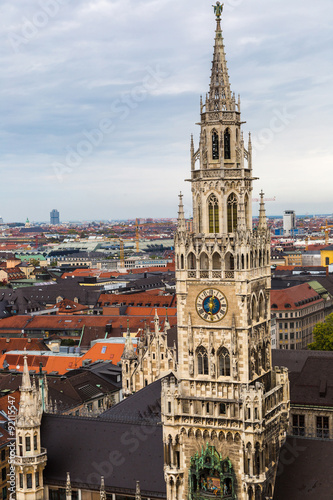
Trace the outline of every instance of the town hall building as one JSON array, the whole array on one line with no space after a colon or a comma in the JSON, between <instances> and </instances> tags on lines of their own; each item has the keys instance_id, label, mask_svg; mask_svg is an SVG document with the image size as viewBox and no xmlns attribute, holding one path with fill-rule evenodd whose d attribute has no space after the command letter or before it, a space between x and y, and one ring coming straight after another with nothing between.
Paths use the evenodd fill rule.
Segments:
<instances>
[{"instance_id":1,"label":"town hall building","mask_svg":"<svg viewBox=\"0 0 333 500\"><path fill-rule=\"evenodd\" d=\"M193 210L193 231L187 231L181 194L175 239L177 306L177 330L160 327L156 315L154 332L146 331L135 353L129 334L122 360L124 400L95 419L43 414L39 387L31 385L26 363L22 386L22 396L17 425L16 479L18 500L102 499L123 500L128 499L206 500L216 498L235 500L273 499L280 450L286 438L289 416L289 384L287 368L272 368L270 322L270 239L262 193L258 227L252 228L252 203L253 181L251 136L246 141L242 131L241 102L231 90L221 26L223 7L218 1L214 8L216 19L215 43L209 90L206 99L200 101L200 138L198 146L191 140L191 181Z\"/></svg>"}]
</instances>

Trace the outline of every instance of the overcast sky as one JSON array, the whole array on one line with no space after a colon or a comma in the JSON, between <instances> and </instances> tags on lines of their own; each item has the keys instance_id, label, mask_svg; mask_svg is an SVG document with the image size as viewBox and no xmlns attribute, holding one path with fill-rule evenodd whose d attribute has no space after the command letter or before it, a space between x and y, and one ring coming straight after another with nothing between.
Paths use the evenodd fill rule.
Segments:
<instances>
[{"instance_id":1,"label":"overcast sky","mask_svg":"<svg viewBox=\"0 0 333 500\"><path fill-rule=\"evenodd\" d=\"M198 140L199 98L208 91L214 39L215 23L211 0L30 0L2 0L0 7L0 94L0 157L1 179L0 214L5 221L48 220L50 210L57 207L63 220L150 217L176 217L179 190L184 192L186 217L191 213L190 184L184 182L190 171L189 145L191 132ZM223 28L232 91L241 94L245 135L252 131L255 144L254 174L261 179L254 184L255 194L264 189L267 198L276 197L276 201L267 203L267 214L282 214L283 210L294 209L298 213L333 213L333 119L333 2L327 0L225 0Z\"/></svg>"}]
</instances>

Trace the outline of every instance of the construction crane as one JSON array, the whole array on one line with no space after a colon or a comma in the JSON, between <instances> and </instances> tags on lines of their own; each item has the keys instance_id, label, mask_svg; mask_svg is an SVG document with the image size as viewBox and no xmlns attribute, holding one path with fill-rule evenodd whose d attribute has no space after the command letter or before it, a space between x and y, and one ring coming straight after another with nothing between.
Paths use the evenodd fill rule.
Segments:
<instances>
[{"instance_id":1,"label":"construction crane","mask_svg":"<svg viewBox=\"0 0 333 500\"><path fill-rule=\"evenodd\" d=\"M328 245L329 241L329 238L330 228L333 228L333 225L328 225L327 220L326 218L326 224L325 226L321 226L320 230L324 230L325 234L325 245Z\"/></svg>"},{"instance_id":2,"label":"construction crane","mask_svg":"<svg viewBox=\"0 0 333 500\"><path fill-rule=\"evenodd\" d=\"M139 226L138 219L136 219L136 252L139 253Z\"/></svg>"}]
</instances>

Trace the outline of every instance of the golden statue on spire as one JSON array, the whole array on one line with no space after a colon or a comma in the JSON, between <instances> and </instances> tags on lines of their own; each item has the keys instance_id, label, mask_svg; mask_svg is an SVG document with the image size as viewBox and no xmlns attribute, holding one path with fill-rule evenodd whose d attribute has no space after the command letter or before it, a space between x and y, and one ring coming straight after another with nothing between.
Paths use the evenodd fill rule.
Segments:
<instances>
[{"instance_id":1,"label":"golden statue on spire","mask_svg":"<svg viewBox=\"0 0 333 500\"><path fill-rule=\"evenodd\" d=\"M215 13L217 18L220 19L223 11L224 4L221 4L218 0L215 7L213 4L214 12Z\"/></svg>"}]
</instances>

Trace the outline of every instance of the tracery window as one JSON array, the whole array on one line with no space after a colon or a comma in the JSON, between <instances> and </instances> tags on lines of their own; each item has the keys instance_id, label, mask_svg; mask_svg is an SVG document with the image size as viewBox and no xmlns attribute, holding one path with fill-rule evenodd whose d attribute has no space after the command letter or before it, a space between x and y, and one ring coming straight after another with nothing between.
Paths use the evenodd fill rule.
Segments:
<instances>
[{"instance_id":1,"label":"tracery window","mask_svg":"<svg viewBox=\"0 0 333 500\"><path fill-rule=\"evenodd\" d=\"M198 374L201 375L207 375L209 374L208 365L208 359L207 350L202 346L197 349L197 358Z\"/></svg>"},{"instance_id":2,"label":"tracery window","mask_svg":"<svg viewBox=\"0 0 333 500\"><path fill-rule=\"evenodd\" d=\"M218 135L216 131L213 131L212 136L212 159L214 160L218 160L219 158L219 140Z\"/></svg>"},{"instance_id":3,"label":"tracery window","mask_svg":"<svg viewBox=\"0 0 333 500\"><path fill-rule=\"evenodd\" d=\"M193 252L190 252L188 256L188 269L192 269L192 270L196 269L196 258Z\"/></svg>"},{"instance_id":4,"label":"tracery window","mask_svg":"<svg viewBox=\"0 0 333 500\"><path fill-rule=\"evenodd\" d=\"M218 355L219 367L219 375L222 376L230 376L230 355L228 350L224 347L219 351Z\"/></svg>"},{"instance_id":5,"label":"tracery window","mask_svg":"<svg viewBox=\"0 0 333 500\"><path fill-rule=\"evenodd\" d=\"M229 129L226 129L224 133L224 159L228 160L231 159L231 145L230 134Z\"/></svg>"},{"instance_id":6,"label":"tracery window","mask_svg":"<svg viewBox=\"0 0 333 500\"><path fill-rule=\"evenodd\" d=\"M227 210L228 228L228 232L230 233L234 232L237 228L238 205L236 194L232 193L231 193L227 201Z\"/></svg>"},{"instance_id":7,"label":"tracery window","mask_svg":"<svg viewBox=\"0 0 333 500\"><path fill-rule=\"evenodd\" d=\"M208 201L209 224L209 233L219 233L219 206L218 201L215 195L212 194L209 198Z\"/></svg>"}]
</instances>

